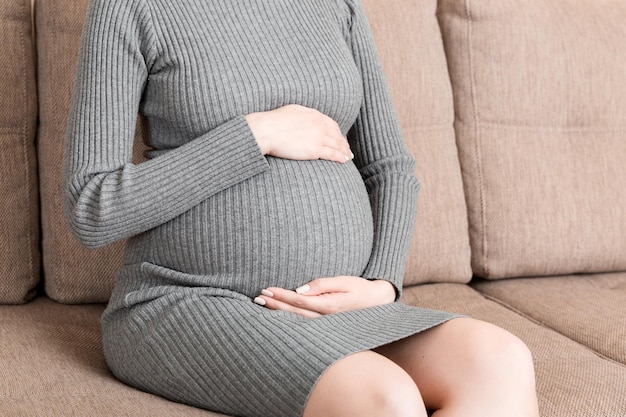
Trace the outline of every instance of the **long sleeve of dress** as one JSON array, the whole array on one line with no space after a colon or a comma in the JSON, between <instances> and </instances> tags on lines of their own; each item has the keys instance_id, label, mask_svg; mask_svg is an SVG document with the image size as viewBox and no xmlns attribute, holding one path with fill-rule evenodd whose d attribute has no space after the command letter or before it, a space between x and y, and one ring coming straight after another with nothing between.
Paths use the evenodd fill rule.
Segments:
<instances>
[{"instance_id":1,"label":"long sleeve of dress","mask_svg":"<svg viewBox=\"0 0 626 417\"><path fill-rule=\"evenodd\" d=\"M169 221L216 193L268 169L267 160L263 157L244 117L237 117L195 139L152 160L136 165L131 163L136 119L149 71L159 47L149 10L142 0L93 0L90 5L84 30L66 138L64 177L64 199L66 216L75 235L88 247L98 247L145 231Z\"/></svg>"},{"instance_id":2,"label":"long sleeve of dress","mask_svg":"<svg viewBox=\"0 0 626 417\"><path fill-rule=\"evenodd\" d=\"M404 144L400 128L366 15L360 0L348 1L353 9L351 44L355 60L363 78L364 102L359 115L349 135L349 140L355 157L355 161L365 182L370 198L374 223L374 238L372 254L362 277L370 279L387 279L395 285L397 292L401 293L404 271L415 222L416 205L419 188L418 180L414 176L415 162Z\"/></svg>"}]
</instances>

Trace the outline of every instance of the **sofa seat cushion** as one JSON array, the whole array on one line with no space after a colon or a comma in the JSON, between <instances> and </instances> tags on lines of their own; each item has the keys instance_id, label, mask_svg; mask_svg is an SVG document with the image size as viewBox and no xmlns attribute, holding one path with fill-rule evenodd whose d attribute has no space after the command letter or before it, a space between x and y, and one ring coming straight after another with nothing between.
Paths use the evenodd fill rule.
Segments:
<instances>
[{"instance_id":1,"label":"sofa seat cushion","mask_svg":"<svg viewBox=\"0 0 626 417\"><path fill-rule=\"evenodd\" d=\"M438 10L455 98L457 138L469 212L473 271L480 277L491 278L561 275L581 273L626 271L626 163L626 66L626 47L626 3L612 0L519 1L515 0L440 0Z\"/></svg>"},{"instance_id":2,"label":"sofa seat cushion","mask_svg":"<svg viewBox=\"0 0 626 417\"><path fill-rule=\"evenodd\" d=\"M0 386L0 415L37 417L64 416L88 416L92 417L135 416L167 417L181 415L192 417L217 417L221 415L175 403L138 391L119 382L111 375L106 366L101 348L100 316L105 306L99 305L69 306L56 303L46 298L37 298L31 303L21 306L0 306L0 380L5 381Z\"/></svg>"},{"instance_id":3,"label":"sofa seat cushion","mask_svg":"<svg viewBox=\"0 0 626 417\"><path fill-rule=\"evenodd\" d=\"M476 282L473 286L490 298L545 326L550 328L592 349L599 354L626 365L626 273L607 274L518 279Z\"/></svg>"},{"instance_id":4,"label":"sofa seat cushion","mask_svg":"<svg viewBox=\"0 0 626 417\"><path fill-rule=\"evenodd\" d=\"M37 97L35 81L35 68L31 37L31 0L0 1L0 72L2 76L0 83L0 303L16 304L25 302L34 296L40 275L38 187L35 148L35 128L37 117Z\"/></svg>"},{"instance_id":5,"label":"sofa seat cushion","mask_svg":"<svg viewBox=\"0 0 626 417\"><path fill-rule=\"evenodd\" d=\"M436 284L416 286L405 289L403 300L410 304L460 313L495 324L506 329L521 338L530 348L534 357L540 413L542 417L609 417L626 416L626 367L613 361L600 357L585 346L560 334L552 329L532 321L493 301L489 300L473 289L466 285L440 283ZM620 311L616 310L604 317L619 317ZM594 326L604 326L604 320L597 320ZM562 289L556 288L557 293Z\"/></svg>"}]
</instances>

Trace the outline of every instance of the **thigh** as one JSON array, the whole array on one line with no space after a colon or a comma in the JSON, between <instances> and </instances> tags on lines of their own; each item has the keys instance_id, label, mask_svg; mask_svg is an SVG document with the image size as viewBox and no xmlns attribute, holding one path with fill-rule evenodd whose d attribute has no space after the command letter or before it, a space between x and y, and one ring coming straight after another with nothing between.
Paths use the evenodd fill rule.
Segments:
<instances>
[{"instance_id":1,"label":"thigh","mask_svg":"<svg viewBox=\"0 0 626 417\"><path fill-rule=\"evenodd\" d=\"M343 417L348 416L371 417L392 416L415 417L426 417L426 411L420 393L411 377L397 364L381 355L371 351L364 351L346 357L338 361L327 370L320 378L313 390L306 405L303 417Z\"/></svg>"}]
</instances>

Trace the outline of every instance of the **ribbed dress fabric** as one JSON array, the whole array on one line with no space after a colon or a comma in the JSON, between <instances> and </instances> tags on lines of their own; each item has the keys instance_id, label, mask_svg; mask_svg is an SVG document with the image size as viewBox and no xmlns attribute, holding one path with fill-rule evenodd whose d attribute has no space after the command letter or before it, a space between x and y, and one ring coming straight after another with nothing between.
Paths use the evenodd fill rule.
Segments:
<instances>
[{"instance_id":1,"label":"ribbed dress fabric","mask_svg":"<svg viewBox=\"0 0 626 417\"><path fill-rule=\"evenodd\" d=\"M117 272L115 289L102 319L105 358L113 373L126 383L173 400L236 416L300 416L316 382L330 365L349 354L373 348L414 334L453 318L454 314L411 307L400 302L311 319L283 311L272 311L251 301L267 286L295 289L315 278L348 275L390 280L401 293L404 268L414 225L418 183L414 175L414 162L404 144L363 7L358 0L92 0L87 16L67 132L65 167L65 209L71 228L84 245L95 248L129 237L123 267ZM298 104L319 110L337 121L350 143L355 159L344 164L322 160L298 161L263 156L244 117L248 113L275 109L288 104ZM149 160L139 164L131 163L137 111L144 113L149 127Z\"/></svg>"}]
</instances>

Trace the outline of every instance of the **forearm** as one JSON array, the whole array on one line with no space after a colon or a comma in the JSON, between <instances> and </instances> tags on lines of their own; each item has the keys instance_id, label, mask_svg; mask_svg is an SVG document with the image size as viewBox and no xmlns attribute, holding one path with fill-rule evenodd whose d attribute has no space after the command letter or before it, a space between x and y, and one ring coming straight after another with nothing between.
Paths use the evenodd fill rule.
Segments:
<instances>
[{"instance_id":1,"label":"forearm","mask_svg":"<svg viewBox=\"0 0 626 417\"><path fill-rule=\"evenodd\" d=\"M417 179L411 174L396 173L385 178L376 178L371 180L369 187L370 200L372 207L374 226L374 240L372 252L367 266L362 276L368 279L384 279L390 281L396 288L398 299L401 294L405 267L413 233L416 215L416 208L419 186Z\"/></svg>"},{"instance_id":2,"label":"forearm","mask_svg":"<svg viewBox=\"0 0 626 417\"><path fill-rule=\"evenodd\" d=\"M266 170L268 166L247 125L246 120L242 117L230 121L206 134L176 149L170 151L152 160L136 165L130 163L128 154L105 164L90 152L81 151L85 141L80 139L69 140L76 144L76 149L70 149L66 156L66 183L65 205L67 218L75 235L88 247L98 247L143 232L166 222L188 210L214 194Z\"/></svg>"}]
</instances>

